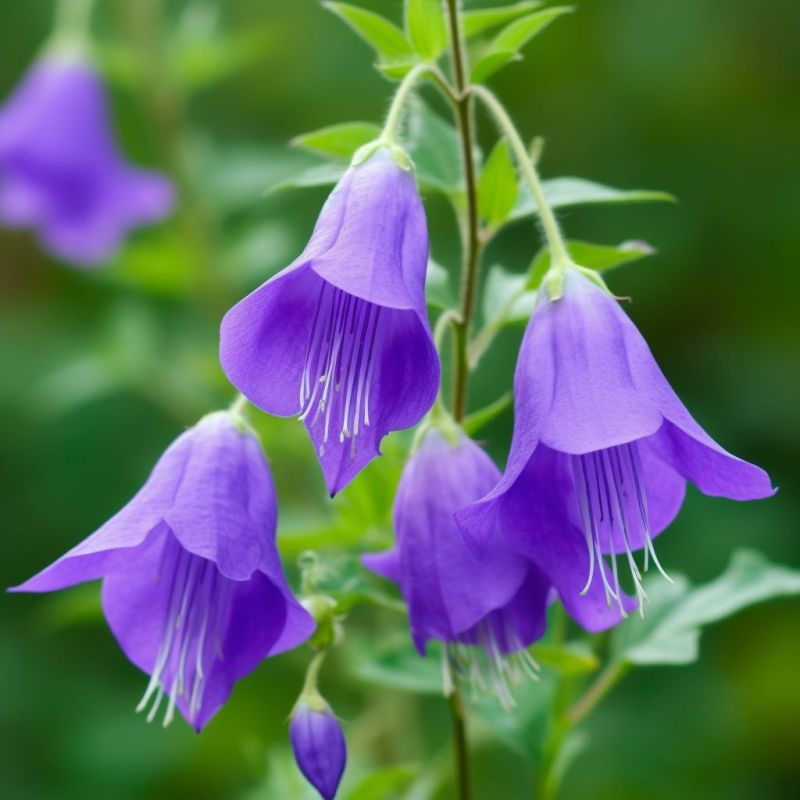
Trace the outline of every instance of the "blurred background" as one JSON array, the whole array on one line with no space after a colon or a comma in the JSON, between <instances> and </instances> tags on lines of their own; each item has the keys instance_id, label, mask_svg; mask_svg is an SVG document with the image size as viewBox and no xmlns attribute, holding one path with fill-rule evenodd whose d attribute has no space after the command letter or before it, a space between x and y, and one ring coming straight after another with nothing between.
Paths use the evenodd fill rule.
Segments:
<instances>
[{"instance_id":1,"label":"blurred background","mask_svg":"<svg viewBox=\"0 0 800 800\"><path fill-rule=\"evenodd\" d=\"M314 0L136 0L102 0L95 16L98 58L109 87L116 130L131 160L171 172L184 191L182 208L169 222L134 235L110 265L94 271L76 270L48 258L25 232L0 230L0 513L5 542L0 578L4 587L19 583L94 530L134 493L165 446L189 423L232 397L216 362L218 320L228 306L292 259L305 242L327 188L265 194L263 190L316 161L286 143L299 133L347 120L380 121L392 86L371 68L374 54ZM781 491L773 499L750 505L703 497L690 488L684 511L660 542L658 555L671 570L701 582L720 574L734 547L755 547L774 560L800 568L798 465L800 461L800 243L798 209L800 116L797 0L587 0L526 48L526 59L500 72L492 83L526 135L545 137L543 176L577 175L619 187L663 189L679 197L678 205L599 206L565 211L560 217L570 237L608 244L642 238L659 252L610 276L671 382L700 422L731 451L766 468ZM132 713L146 682L119 652L99 613L97 585L48 597L4 596L0 602L0 786L13 800L167 798L310 798L288 753L286 724L309 654L304 649L265 664L237 686L232 700L198 738L181 720L165 731ZM796 599L756 607L705 632L698 664L637 670L585 724L590 743L566 777L561 797L777 800L800 796L800 626ZM324 671L322 689L345 723L352 758L342 796L373 769L395 767L398 786L448 760L449 723L445 703L435 694L409 694L371 662L375 639L407 636L389 613L358 608L351 617L352 634ZM387 544L391 484L401 464L396 445L330 508L301 425L258 418L280 493L282 550L290 567L305 547L364 550ZM51 29L51 2L0 3L0 97L6 97L28 68ZM477 797L531 797L534 771L523 750L478 733L474 751ZM510 380L522 328L507 329L473 381L471 407L488 404ZM524 271L538 245L535 227L522 221L494 241L486 260ZM458 258L457 231L445 201L431 195L427 200L435 259L453 271ZM512 421L509 410L482 433L502 466ZM452 796L446 766L442 780L416 781L418 798ZM359 0L360 4L401 19L400 0ZM484 145L491 146L491 128L481 121ZM379 797L399 797L387 782Z\"/></svg>"}]
</instances>

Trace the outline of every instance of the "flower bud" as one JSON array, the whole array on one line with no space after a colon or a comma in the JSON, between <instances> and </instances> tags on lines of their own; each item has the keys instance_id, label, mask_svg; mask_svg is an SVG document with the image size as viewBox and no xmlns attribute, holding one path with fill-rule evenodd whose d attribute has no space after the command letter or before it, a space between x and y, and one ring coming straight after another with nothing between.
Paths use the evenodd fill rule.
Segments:
<instances>
[{"instance_id":1,"label":"flower bud","mask_svg":"<svg viewBox=\"0 0 800 800\"><path fill-rule=\"evenodd\" d=\"M313 785L325 800L334 800L346 763L346 744L341 726L328 705L320 699L319 707L302 702L295 708L290 725L290 736L295 759L300 770L308 781Z\"/></svg>"}]
</instances>

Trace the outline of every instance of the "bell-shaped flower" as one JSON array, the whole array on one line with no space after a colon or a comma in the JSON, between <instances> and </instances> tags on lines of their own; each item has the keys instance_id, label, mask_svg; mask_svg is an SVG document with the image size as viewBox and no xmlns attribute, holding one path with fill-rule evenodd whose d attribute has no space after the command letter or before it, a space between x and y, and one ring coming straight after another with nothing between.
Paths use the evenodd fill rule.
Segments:
<instances>
[{"instance_id":1,"label":"bell-shaped flower","mask_svg":"<svg viewBox=\"0 0 800 800\"><path fill-rule=\"evenodd\" d=\"M328 705L319 695L314 695L309 702L300 702L293 712L290 724L290 737L295 760L301 772L325 800L334 800L345 767L347 756L346 742L341 726Z\"/></svg>"},{"instance_id":2,"label":"bell-shaped flower","mask_svg":"<svg viewBox=\"0 0 800 800\"><path fill-rule=\"evenodd\" d=\"M432 405L438 390L440 369L426 314L424 286L428 252L426 219L412 173L398 165L383 147L363 163L349 168L327 200L306 249L292 264L234 306L224 318L221 330L221 363L229 379L255 405L276 416L300 416L312 439L331 495L342 489L379 451L380 440L390 431L414 426Z\"/></svg>"},{"instance_id":3,"label":"bell-shaped flower","mask_svg":"<svg viewBox=\"0 0 800 800\"><path fill-rule=\"evenodd\" d=\"M314 632L314 622L293 596L284 577L275 543L277 504L271 475L256 437L232 413L218 412L208 416L178 438L163 454L143 487L127 505L85 541L13 591L46 592L102 578L102 605L108 624L126 656L151 677L138 710L148 709L148 721L165 705L164 725L172 720L176 706L198 732L227 699L236 680L253 670L265 658L298 646Z\"/></svg>"},{"instance_id":4,"label":"bell-shaped flower","mask_svg":"<svg viewBox=\"0 0 800 800\"><path fill-rule=\"evenodd\" d=\"M513 705L510 689L524 670L530 673L535 666L526 648L544 633L550 585L539 569L509 546L502 537L491 535L481 560L467 549L453 517L457 509L485 495L500 479L499 470L480 447L461 433L453 440L435 428L426 433L420 445L405 466L398 488L393 510L396 545L391 551L362 557L367 568L397 583L407 603L412 639L422 655L429 639L444 641L448 657L457 669L465 671L477 686L495 693L504 705Z\"/></svg>"},{"instance_id":5,"label":"bell-shaped flower","mask_svg":"<svg viewBox=\"0 0 800 800\"><path fill-rule=\"evenodd\" d=\"M34 228L44 247L58 257L75 265L90 266L104 262L113 254L131 228L160 220L170 212L174 201L172 184L162 175L132 167L121 156L112 132L104 87L92 66L75 54L56 51L40 59L0 110L0 222L8 226Z\"/></svg>"},{"instance_id":6,"label":"bell-shaped flower","mask_svg":"<svg viewBox=\"0 0 800 800\"><path fill-rule=\"evenodd\" d=\"M774 493L766 472L726 452L696 423L665 379L639 331L610 294L572 267L564 275L563 297L550 300L546 288L530 321L519 354L514 383L515 419L511 451L503 479L484 498L459 511L457 519L467 541L480 551L486 548L486 537L501 531L507 540L533 560L550 579L569 613L588 630L603 629L646 600L641 576L651 563L660 570L652 540L671 523L682 505L687 480L706 494L744 500L766 497ZM637 601L626 596L619 576L623 569L631 574ZM633 555L638 549L643 551L641 567Z\"/></svg>"}]
</instances>

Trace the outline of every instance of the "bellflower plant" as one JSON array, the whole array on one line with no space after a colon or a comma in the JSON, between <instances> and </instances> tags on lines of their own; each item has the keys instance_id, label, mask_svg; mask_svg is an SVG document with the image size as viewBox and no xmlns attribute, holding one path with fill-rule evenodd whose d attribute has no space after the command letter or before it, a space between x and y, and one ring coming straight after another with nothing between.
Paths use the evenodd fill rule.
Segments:
<instances>
[{"instance_id":1,"label":"bellflower plant","mask_svg":"<svg viewBox=\"0 0 800 800\"><path fill-rule=\"evenodd\" d=\"M280 679L251 687L254 713L218 721L223 738L260 744L286 715L290 747L270 747L261 792L280 799L304 794L293 763L324 800L335 799L349 758L349 796L475 797L470 774L487 760L470 757L473 726L492 759L506 743L531 756L532 767L508 782L516 794L556 800L559 780L590 733L575 730L629 671L638 666L696 661L701 628L759 600L800 592L800 572L739 552L721 578L699 589L677 574L671 584L644 573L659 564L654 541L679 513L688 481L705 494L749 501L773 493L767 473L725 451L697 424L669 385L641 335L607 288L601 273L653 251L647 243L597 244L564 239L553 206L668 199L662 192L620 190L576 177L540 179L541 141L524 136L486 82L569 8L524 1L464 9L462 0L403 0L403 22L344 1L322 3L374 49L381 77L396 84L384 122L339 120L292 141L326 160L288 176L294 161L197 131L193 93L259 64L274 36L236 29L235 15L215 13L216 4L123 3L105 18L104 59L134 67L125 73L170 157L183 204L180 225L146 244L154 269L126 270L122 320L109 347L82 353L44 385L55 395L65 380L87 379L62 403L75 405L123 382L179 418L195 419L197 405L228 390L202 358L203 325L219 326L221 369L241 394L229 410L208 414L169 446L136 496L91 536L13 591L43 593L101 579L102 612L126 657L150 677L137 710L168 725L179 713L199 732L229 697L235 683L268 657L296 648ZM132 228L163 218L174 201L170 180L127 164L113 135L104 85L86 55L92 0L57 0L57 31L33 69L0 110L0 223L33 228L48 250L76 265L108 260ZM311 185L331 188L303 251L280 272L261 275L245 297L241 259L266 232L256 210L246 214L257 176L278 173L283 191ZM276 545L277 496L257 431L244 416L248 401L270 415L302 421L260 420L286 456L275 465L288 491L283 552L297 560L300 580L297 599L286 581ZM491 423L512 405L502 366L511 362L499 332L515 322L528 323L516 361L510 449L503 474L487 453L508 453L503 424ZM451 716L453 769L425 762L422 749L444 725L443 714ZM494 242L522 218L536 219L529 250ZM240 785L235 759L216 759L204 768L213 785ZM413 739L418 768L386 763L398 737ZM307 479L320 466L330 497L347 488L332 504ZM138 313L153 292L170 294L155 313ZM164 333L163 355L189 361L162 365L154 349ZM270 2L253 5L269 30ZM346 707L348 741L334 711ZM111 30L118 12L129 41ZM486 253L520 262L487 265ZM632 734L650 742L660 734L650 729ZM500 134L476 126L485 114ZM647 605L648 620L624 619ZM375 551L394 528L394 546ZM192 343L172 341L182 330L192 333ZM308 435L314 447L290 453ZM128 313L127 294L143 290ZM317 686L324 663L326 696ZM435 258L429 261L429 219Z\"/></svg>"},{"instance_id":2,"label":"bellflower plant","mask_svg":"<svg viewBox=\"0 0 800 800\"><path fill-rule=\"evenodd\" d=\"M271 475L257 439L237 416L225 411L209 415L177 439L162 455L144 486L128 504L97 531L50 566L12 591L47 592L102 578L103 609L110 628L126 656L151 678L137 710L147 710L148 722L155 718L166 696L164 725L171 723L176 706L198 732L227 699L236 680L253 670L264 659L295 647L311 636L315 623L295 599L286 583L275 544L277 505Z\"/></svg>"},{"instance_id":3,"label":"bellflower plant","mask_svg":"<svg viewBox=\"0 0 800 800\"><path fill-rule=\"evenodd\" d=\"M513 705L509 684L517 683L522 670L532 673L535 666L526 648L544 633L550 584L534 564L518 554L499 536L494 537L483 559L477 559L464 545L453 516L458 508L482 496L499 481L500 472L485 452L459 431L444 433L435 427L425 433L416 453L407 462L397 489L393 511L396 545L391 551L363 556L366 567L397 583L407 603L412 638L420 654L424 655L427 641L435 639L445 643L449 659L460 669L466 669L476 686L493 691L505 706Z\"/></svg>"},{"instance_id":4,"label":"bellflower plant","mask_svg":"<svg viewBox=\"0 0 800 800\"><path fill-rule=\"evenodd\" d=\"M7 226L33 228L46 249L58 257L76 266L95 266L110 259L130 229L161 220L169 213L175 200L172 184L164 175L130 166L121 156L111 128L105 89L93 66L81 54L56 48L40 59L0 110L0 221Z\"/></svg>"},{"instance_id":5,"label":"bellflower plant","mask_svg":"<svg viewBox=\"0 0 800 800\"><path fill-rule=\"evenodd\" d=\"M311 435L331 496L344 487L379 451L380 440L389 432L416 424L433 404L439 386L439 362L427 320L424 288L428 254L428 237L424 211L410 169L397 163L391 148L381 147L363 162L350 167L327 200L306 249L293 263L232 308L224 318L221 330L221 363L229 379L253 404L274 415L300 417Z\"/></svg>"},{"instance_id":6,"label":"bellflower plant","mask_svg":"<svg viewBox=\"0 0 800 800\"><path fill-rule=\"evenodd\" d=\"M652 540L671 523L682 505L686 481L691 481L705 494L740 500L760 499L774 493L766 472L726 452L696 423L663 376L641 334L610 293L574 267L542 285L541 300L530 321L519 354L514 383L515 423L511 452L503 479L482 499L461 510L457 517L468 538L482 548L488 531L500 530L549 576L570 613L590 631L606 627L601 595L624 615L631 607L621 585L617 555L629 570L640 606L646 598L641 575L651 562L660 570ZM639 568L633 553L644 550L643 568Z\"/></svg>"}]
</instances>

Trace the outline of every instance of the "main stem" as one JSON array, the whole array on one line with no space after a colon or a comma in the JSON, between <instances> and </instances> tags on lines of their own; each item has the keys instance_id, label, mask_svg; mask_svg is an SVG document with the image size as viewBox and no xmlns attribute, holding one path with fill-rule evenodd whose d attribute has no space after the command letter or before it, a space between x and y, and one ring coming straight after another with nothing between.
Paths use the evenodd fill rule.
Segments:
<instances>
[{"instance_id":1,"label":"main stem","mask_svg":"<svg viewBox=\"0 0 800 800\"><path fill-rule=\"evenodd\" d=\"M455 105L465 183L466 205L462 239L463 254L462 259L459 319L455 326L454 366L452 395L453 417L459 422L466 414L469 364L467 354L469 331L474 310L481 251L480 232L477 199L477 173L474 156L475 129L472 97L469 91L467 53L462 29L460 0L444 0L449 24L453 78L456 90Z\"/></svg>"},{"instance_id":2,"label":"main stem","mask_svg":"<svg viewBox=\"0 0 800 800\"><path fill-rule=\"evenodd\" d=\"M83 40L88 34L93 0L60 0L57 9L55 26L57 34Z\"/></svg>"},{"instance_id":3,"label":"main stem","mask_svg":"<svg viewBox=\"0 0 800 800\"><path fill-rule=\"evenodd\" d=\"M546 198L537 171L522 139L508 113L494 94L485 87L476 85L471 87L470 92L481 100L489 110L512 149L520 170L530 189L537 206L542 226L551 254L552 265L558 269L567 268L572 262L567 250L558 224Z\"/></svg>"}]
</instances>

